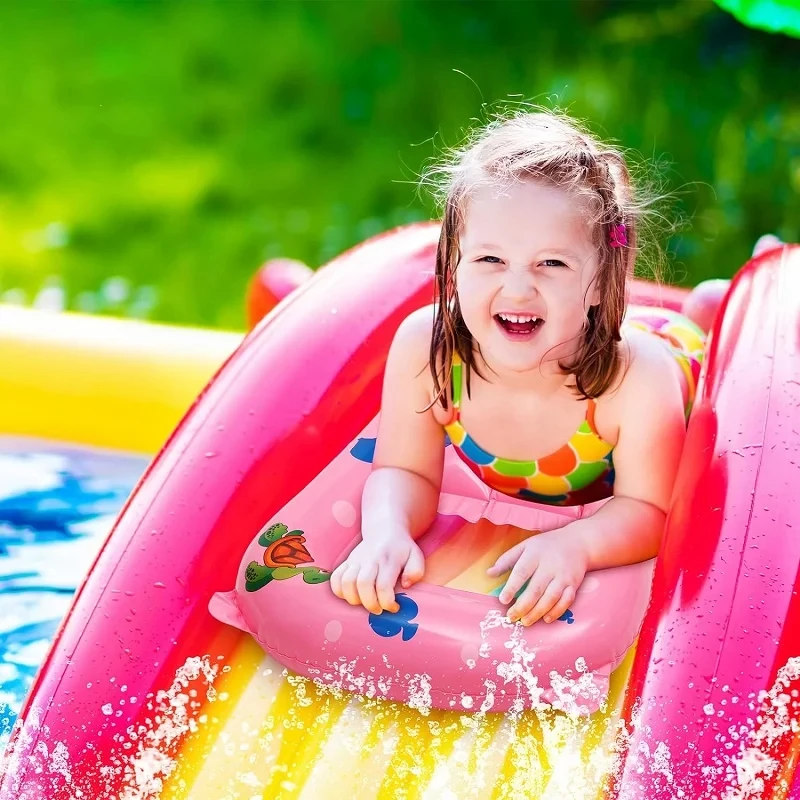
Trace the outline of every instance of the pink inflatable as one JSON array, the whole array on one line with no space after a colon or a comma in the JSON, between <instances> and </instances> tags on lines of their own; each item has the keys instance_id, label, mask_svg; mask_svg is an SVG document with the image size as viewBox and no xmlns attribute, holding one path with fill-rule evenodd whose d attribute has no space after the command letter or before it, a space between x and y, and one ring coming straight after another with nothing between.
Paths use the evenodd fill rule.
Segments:
<instances>
[{"instance_id":1,"label":"pink inflatable","mask_svg":"<svg viewBox=\"0 0 800 800\"><path fill-rule=\"evenodd\" d=\"M207 613L213 593L242 585L242 554L264 567L267 554L278 570L293 551L300 567L324 567L339 554L324 551L317 532L301 527L281 511L344 454L350 454L378 412L385 354L402 318L431 299L436 230L415 227L383 235L340 257L294 293L243 343L202 394L141 480L81 588L37 676L0 769L0 800L143 797L131 788L143 746L158 748L149 763L175 765L181 773L203 767L209 750L202 733L163 739L141 737L140 731L152 731L154 701L206 653L215 666L228 665L226 692L249 686L243 653L251 638ZM798 495L800 320L800 248L785 247L757 257L740 272L714 324L665 540L654 574L653 597L643 623L627 697L628 745L607 796L628 800L717 800L724 797L800 797L797 732L799 672L779 678L800 652L800 501ZM209 700L202 676L189 677L179 686L181 693L196 692L195 702L180 706L188 728L233 701ZM274 580L251 594L275 597L276 618L290 613L283 591L329 594L329 586L295 578L279 580ZM428 619L395 619L401 630L390 637L374 631L374 650L415 643ZM727 795L742 756L756 753L742 768L754 765L765 790L752 794ZM251 544L265 523L273 519L293 528L274 530L263 547ZM576 600L573 622L551 623L567 637L581 623ZM770 712L786 714L793 723L777 730ZM342 526L342 553L352 538L354 527ZM433 586L417 584L418 597L434 596ZM318 622L291 634L298 643ZM176 785L160 796L189 796ZM328 515L348 522L344 505ZM496 523L477 521L471 534L479 538L482 527ZM336 645L337 627L332 624L325 638ZM768 702L777 685L780 703ZM475 487L459 490L468 500Z\"/></svg>"},{"instance_id":2,"label":"pink inflatable","mask_svg":"<svg viewBox=\"0 0 800 800\"><path fill-rule=\"evenodd\" d=\"M619 771L609 783L608 800L673 800L678 797L700 800L800 799L800 656L800 427L800 245L787 245L765 249L738 272L712 327L704 375L689 425L685 447L653 585L652 600L643 624L624 710L630 736L624 739Z\"/></svg>"},{"instance_id":3,"label":"pink inflatable","mask_svg":"<svg viewBox=\"0 0 800 800\"><path fill-rule=\"evenodd\" d=\"M289 669L354 692L412 703L423 700L434 707L502 711L526 708L544 701L562 709L584 713L596 710L606 697L610 673L621 661L637 634L647 605L654 560L588 574L571 608L558 621L525 627L506 622L505 609L495 596L503 582L490 583L483 575L496 556L534 531L550 530L592 513L606 501L581 506L553 507L510 497L488 488L448 446L437 521L419 541L426 558L426 579L398 596L399 612L376 615L335 597L328 584L329 573L360 538L359 511L362 488L368 476L377 428L376 419L337 458L266 524L246 550L238 572L235 591L214 595L209 610L219 619L252 633L264 648Z\"/></svg>"}]
</instances>

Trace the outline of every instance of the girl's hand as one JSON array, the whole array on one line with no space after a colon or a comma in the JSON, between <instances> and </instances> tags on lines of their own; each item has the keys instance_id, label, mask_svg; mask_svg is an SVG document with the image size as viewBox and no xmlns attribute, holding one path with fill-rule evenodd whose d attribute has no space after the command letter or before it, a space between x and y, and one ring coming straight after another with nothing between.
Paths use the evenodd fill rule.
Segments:
<instances>
[{"instance_id":1,"label":"girl's hand","mask_svg":"<svg viewBox=\"0 0 800 800\"><path fill-rule=\"evenodd\" d=\"M507 613L511 622L519 620L528 627L542 617L549 623L559 618L574 600L587 570L588 556L580 540L572 537L563 529L534 535L504 553L488 571L489 575L495 577L512 570L499 598L502 603L510 603L528 580L527 586Z\"/></svg>"},{"instance_id":2,"label":"girl's hand","mask_svg":"<svg viewBox=\"0 0 800 800\"><path fill-rule=\"evenodd\" d=\"M424 557L422 551L409 534L396 532L362 540L343 563L331 573L330 584L334 594L352 605L362 605L373 614L379 614L384 610L395 612L400 609L395 600L394 588L401 573L403 588L407 588L421 579L424 573Z\"/></svg>"}]
</instances>

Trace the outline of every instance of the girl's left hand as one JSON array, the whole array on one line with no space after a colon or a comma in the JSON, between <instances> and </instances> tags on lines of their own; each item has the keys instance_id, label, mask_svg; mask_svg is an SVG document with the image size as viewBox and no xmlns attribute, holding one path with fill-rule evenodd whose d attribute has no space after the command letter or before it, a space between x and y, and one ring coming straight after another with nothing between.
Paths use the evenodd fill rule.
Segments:
<instances>
[{"instance_id":1,"label":"girl's left hand","mask_svg":"<svg viewBox=\"0 0 800 800\"><path fill-rule=\"evenodd\" d=\"M489 575L495 577L512 570L499 598L502 603L510 603L528 580L527 586L508 612L508 619L513 622L519 620L528 627L542 617L549 623L559 618L574 600L586 573L588 558L581 541L562 528L557 530L536 534L505 552L488 571Z\"/></svg>"}]
</instances>

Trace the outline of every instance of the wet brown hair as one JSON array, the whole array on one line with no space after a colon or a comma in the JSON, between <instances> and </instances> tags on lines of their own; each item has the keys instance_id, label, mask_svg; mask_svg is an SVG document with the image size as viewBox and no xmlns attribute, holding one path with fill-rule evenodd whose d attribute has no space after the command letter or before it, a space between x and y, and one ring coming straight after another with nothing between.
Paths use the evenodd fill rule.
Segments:
<instances>
[{"instance_id":1,"label":"wet brown hair","mask_svg":"<svg viewBox=\"0 0 800 800\"><path fill-rule=\"evenodd\" d=\"M453 354L457 352L465 366L467 392L472 369L481 374L476 362L475 343L461 315L455 284L455 272L461 257L460 242L468 199L476 187L487 184L503 186L519 180L531 180L570 191L584 210L598 254L599 267L595 279L600 303L588 309L585 337L570 363L558 363L564 373L574 375L577 393L582 399L599 397L611 386L621 369L620 328L625 313L627 280L633 274L639 226L644 207L636 195L623 153L599 141L564 114L549 111L525 112L496 119L472 137L467 146L456 151L446 163L438 165L426 175L426 181L437 186L444 212L436 259L436 287L438 298L429 357L436 398L446 409ZM610 247L612 228L625 224L627 246Z\"/></svg>"}]
</instances>

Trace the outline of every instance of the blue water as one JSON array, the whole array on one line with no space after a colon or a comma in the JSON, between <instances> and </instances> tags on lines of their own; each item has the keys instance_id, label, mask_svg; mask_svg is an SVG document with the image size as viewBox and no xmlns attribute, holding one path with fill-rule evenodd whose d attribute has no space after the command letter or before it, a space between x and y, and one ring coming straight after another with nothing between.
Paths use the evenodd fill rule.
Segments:
<instances>
[{"instance_id":1,"label":"blue water","mask_svg":"<svg viewBox=\"0 0 800 800\"><path fill-rule=\"evenodd\" d=\"M122 506L148 462L144 457L75 448L29 439L0 437L0 751L61 621Z\"/></svg>"}]
</instances>

